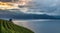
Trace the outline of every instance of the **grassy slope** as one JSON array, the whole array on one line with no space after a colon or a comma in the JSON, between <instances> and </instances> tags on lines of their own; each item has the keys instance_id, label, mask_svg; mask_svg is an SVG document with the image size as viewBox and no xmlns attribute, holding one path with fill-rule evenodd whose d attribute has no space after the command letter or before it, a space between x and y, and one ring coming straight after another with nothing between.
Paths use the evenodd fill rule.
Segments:
<instances>
[{"instance_id":1,"label":"grassy slope","mask_svg":"<svg viewBox=\"0 0 60 33\"><path fill-rule=\"evenodd\" d=\"M0 30L1 28L0 32L3 33L35 33L33 32L32 31L21 26L16 25L13 23L5 20L1 20L0 18Z\"/></svg>"}]
</instances>

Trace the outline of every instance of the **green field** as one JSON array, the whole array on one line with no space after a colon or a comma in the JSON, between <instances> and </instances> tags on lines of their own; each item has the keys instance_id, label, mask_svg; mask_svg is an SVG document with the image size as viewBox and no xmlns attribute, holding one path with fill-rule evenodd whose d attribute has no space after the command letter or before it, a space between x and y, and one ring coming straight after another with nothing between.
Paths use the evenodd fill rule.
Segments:
<instances>
[{"instance_id":1,"label":"green field","mask_svg":"<svg viewBox=\"0 0 60 33\"><path fill-rule=\"evenodd\" d=\"M0 33L34 33L34 32L24 27L16 25L12 22L5 20L1 20L0 18Z\"/></svg>"}]
</instances>

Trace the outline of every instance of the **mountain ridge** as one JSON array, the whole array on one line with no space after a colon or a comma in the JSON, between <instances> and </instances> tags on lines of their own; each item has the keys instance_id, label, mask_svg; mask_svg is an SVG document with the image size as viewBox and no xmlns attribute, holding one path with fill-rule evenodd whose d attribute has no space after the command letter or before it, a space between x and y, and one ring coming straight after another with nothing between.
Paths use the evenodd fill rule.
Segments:
<instances>
[{"instance_id":1,"label":"mountain ridge","mask_svg":"<svg viewBox=\"0 0 60 33\"><path fill-rule=\"evenodd\" d=\"M20 12L21 13L11 12L11 11L7 11L8 10L0 11L0 13L2 13L2 14L0 14L0 18L11 18L11 19L58 19L58 18L55 17L55 16L51 16L46 14L25 14L26 13ZM60 18L59 19L60 19Z\"/></svg>"}]
</instances>

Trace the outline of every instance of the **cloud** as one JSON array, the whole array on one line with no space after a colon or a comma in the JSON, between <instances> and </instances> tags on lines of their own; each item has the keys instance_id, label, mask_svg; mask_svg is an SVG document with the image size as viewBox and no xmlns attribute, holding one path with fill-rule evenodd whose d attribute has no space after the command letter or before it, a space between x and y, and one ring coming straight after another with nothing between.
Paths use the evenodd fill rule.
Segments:
<instances>
[{"instance_id":1,"label":"cloud","mask_svg":"<svg viewBox=\"0 0 60 33\"><path fill-rule=\"evenodd\" d=\"M44 14L55 15L60 15L60 0L34 0L34 4L33 2L34 6L31 8L32 7L28 8L29 10L27 12L29 11L30 13L30 11L34 13L34 12L38 12L39 14L42 13L40 14L46 13ZM3 1L12 1L10 0L0 0ZM41 13L39 13L39 12L40 12Z\"/></svg>"},{"instance_id":2,"label":"cloud","mask_svg":"<svg viewBox=\"0 0 60 33\"><path fill-rule=\"evenodd\" d=\"M0 0L0 1L5 2L12 2L12 0ZM19 0L15 0L13 1L17 1Z\"/></svg>"},{"instance_id":3,"label":"cloud","mask_svg":"<svg viewBox=\"0 0 60 33\"><path fill-rule=\"evenodd\" d=\"M38 5L40 6L35 6L41 10L39 11L37 9L37 12L39 12L42 10L43 12L41 13L45 12L46 14L55 15L60 15L60 0L35 0L36 4L34 5Z\"/></svg>"},{"instance_id":4,"label":"cloud","mask_svg":"<svg viewBox=\"0 0 60 33\"><path fill-rule=\"evenodd\" d=\"M11 2L13 0L0 0L0 1L5 2Z\"/></svg>"}]
</instances>

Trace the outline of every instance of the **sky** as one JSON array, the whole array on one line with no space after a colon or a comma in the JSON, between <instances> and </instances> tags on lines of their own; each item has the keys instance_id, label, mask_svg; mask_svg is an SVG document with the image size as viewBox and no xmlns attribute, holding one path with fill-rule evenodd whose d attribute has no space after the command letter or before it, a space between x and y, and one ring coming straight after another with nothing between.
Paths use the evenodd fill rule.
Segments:
<instances>
[{"instance_id":1,"label":"sky","mask_svg":"<svg viewBox=\"0 0 60 33\"><path fill-rule=\"evenodd\" d=\"M9 2L12 0L0 0L0 1Z\"/></svg>"},{"instance_id":2,"label":"sky","mask_svg":"<svg viewBox=\"0 0 60 33\"><path fill-rule=\"evenodd\" d=\"M60 15L60 0L35 0L36 2L39 6L41 10L45 10L43 11L47 13L47 14L54 15ZM37 6L36 5L36 7L37 7Z\"/></svg>"},{"instance_id":3,"label":"sky","mask_svg":"<svg viewBox=\"0 0 60 33\"><path fill-rule=\"evenodd\" d=\"M27 8L24 9L24 8L22 9L23 12L31 12L34 13L35 12L39 13L39 14L48 14L48 15L60 15L60 0L33 0L32 2L33 2L32 4L33 4L33 7L31 7L27 9ZM10 0L2 0L2 1L10 1ZM20 9L20 11L22 10ZM30 5L32 5L30 4ZM19 12L17 11L17 12ZM35 6L35 7L34 6ZM26 9L26 10L25 9Z\"/></svg>"}]
</instances>

